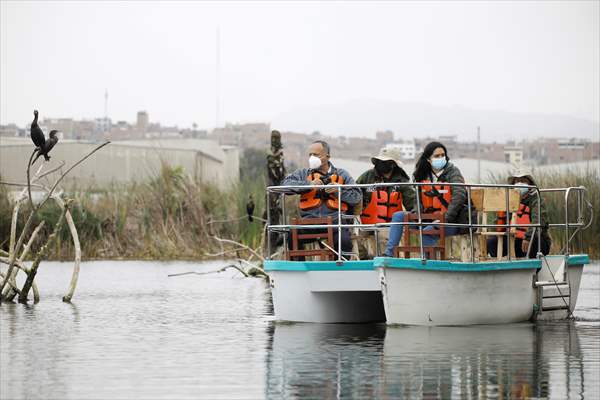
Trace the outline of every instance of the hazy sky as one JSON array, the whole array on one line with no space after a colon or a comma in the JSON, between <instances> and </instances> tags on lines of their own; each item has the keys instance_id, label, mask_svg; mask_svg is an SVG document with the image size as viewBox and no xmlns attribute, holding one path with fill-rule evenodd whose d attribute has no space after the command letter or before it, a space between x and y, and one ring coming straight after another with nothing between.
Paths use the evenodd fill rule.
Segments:
<instances>
[{"instance_id":1,"label":"hazy sky","mask_svg":"<svg viewBox=\"0 0 600 400\"><path fill-rule=\"evenodd\" d=\"M108 115L114 120L134 121L137 110L148 110L151 121L189 126L195 121L202 129L215 126L216 31L219 26L221 39L222 121L238 122L269 121L281 113L306 105L337 104L361 98L523 112L559 113L600 122L600 12L599 1L569 2L428 2L334 3L304 2L218 3L200 2L19 2L1 1L0 76L0 122L24 125L31 120L34 106L46 117L93 118L103 116L105 87L109 92Z\"/></svg>"}]
</instances>

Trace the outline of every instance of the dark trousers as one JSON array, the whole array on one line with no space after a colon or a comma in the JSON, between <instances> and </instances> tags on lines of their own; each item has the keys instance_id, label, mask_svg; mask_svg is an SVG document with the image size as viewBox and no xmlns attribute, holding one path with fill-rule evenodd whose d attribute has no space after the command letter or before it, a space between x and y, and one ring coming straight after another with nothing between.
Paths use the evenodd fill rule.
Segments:
<instances>
[{"instance_id":1,"label":"dark trousers","mask_svg":"<svg viewBox=\"0 0 600 400\"><path fill-rule=\"evenodd\" d=\"M341 244L342 252L352 252L352 243L350 237L350 232L346 227L341 230ZM306 229L299 229L297 233L302 234L315 233L326 232L326 229L321 229L310 228ZM339 254L338 241L338 229L333 227L333 240L334 244L333 247ZM298 245L299 249L303 249L305 244L313 242L318 239L304 239L298 241ZM292 250L292 237L291 232L288 232L288 249ZM325 242L322 238L321 240Z\"/></svg>"},{"instance_id":2,"label":"dark trousers","mask_svg":"<svg viewBox=\"0 0 600 400\"><path fill-rule=\"evenodd\" d=\"M488 252L491 257L497 257L497 245L498 239L495 235L487 239L487 246ZM522 249L522 243L523 239L516 238L514 241L515 250L515 254L517 258L523 258L526 256ZM536 258L538 250L538 241L537 236L530 242L530 250L527 256L529 258ZM541 236L541 252L545 255L549 254L551 245L551 241L547 237ZM503 242L502 256L507 255L507 243L508 241L505 235Z\"/></svg>"}]
</instances>

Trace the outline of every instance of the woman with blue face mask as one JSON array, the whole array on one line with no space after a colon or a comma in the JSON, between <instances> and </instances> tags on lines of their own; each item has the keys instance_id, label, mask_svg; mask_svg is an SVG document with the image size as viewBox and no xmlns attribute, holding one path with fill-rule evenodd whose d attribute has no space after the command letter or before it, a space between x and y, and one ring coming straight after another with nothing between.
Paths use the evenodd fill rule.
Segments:
<instances>
[{"instance_id":1,"label":"woman with blue face mask","mask_svg":"<svg viewBox=\"0 0 600 400\"><path fill-rule=\"evenodd\" d=\"M537 191L529 186L537 186L529 170L522 168L512 172L508 180L508 184L515 185L520 193L520 202L518 210L514 216L509 214L510 221L516 225L536 224L541 220L540 250L545 255L549 254L551 245L551 240L548 230L548 220L544 203L542 198L538 196ZM516 257L520 258L524 257L535 258L538 251L538 231L533 227L517 227L515 231L514 249ZM497 237L488 238L487 244L488 252L492 258L497 256ZM498 212L496 225L506 225L506 212ZM506 240L503 240L503 255L505 255L507 246ZM538 201L540 205L540 215L538 215ZM503 231L505 228L498 227L498 231Z\"/></svg>"},{"instance_id":2,"label":"woman with blue face mask","mask_svg":"<svg viewBox=\"0 0 600 400\"><path fill-rule=\"evenodd\" d=\"M418 187L417 191L420 197L421 213L434 214L439 220L443 214L446 223L468 223L467 193L465 187L444 185L444 183L464 183L464 179L459 169L449 161L447 149L442 143L433 141L427 145L417 161L413 178L413 182L427 183L431 184ZM390 234L385 253L386 256L393 256L393 250L400 242L404 226L396 225L390 228ZM438 235L423 235L423 246L434 246L439 239ZM462 232L461 228L455 227L443 227L446 236L456 235ZM392 222L403 222L407 211L400 211L393 214ZM430 231L438 228L434 226L427 226L423 231Z\"/></svg>"}]
</instances>

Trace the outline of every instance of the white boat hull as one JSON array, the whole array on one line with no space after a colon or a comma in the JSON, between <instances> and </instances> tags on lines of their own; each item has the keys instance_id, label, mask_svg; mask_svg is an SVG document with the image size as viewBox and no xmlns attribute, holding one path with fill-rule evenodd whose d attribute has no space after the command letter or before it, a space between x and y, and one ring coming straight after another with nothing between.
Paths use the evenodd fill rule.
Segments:
<instances>
[{"instance_id":1,"label":"white boat hull","mask_svg":"<svg viewBox=\"0 0 600 400\"><path fill-rule=\"evenodd\" d=\"M361 270L349 270L332 262L296 262L292 264L283 264L293 262L272 262L281 265L298 266L297 270L274 269L273 265L265 264L271 280L271 289L275 316L275 320L301 322L338 323L356 323L385 321L380 285L377 272L372 268L372 263L363 261L348 265L357 265L357 263L368 266Z\"/></svg>"},{"instance_id":2,"label":"white boat hull","mask_svg":"<svg viewBox=\"0 0 600 400\"><path fill-rule=\"evenodd\" d=\"M379 268L380 273L385 281L383 293L384 305L388 324L429 325L463 325L508 323L525 321L530 319L534 310L535 296L532 286L535 270L521 270L473 272L427 271Z\"/></svg>"}]
</instances>

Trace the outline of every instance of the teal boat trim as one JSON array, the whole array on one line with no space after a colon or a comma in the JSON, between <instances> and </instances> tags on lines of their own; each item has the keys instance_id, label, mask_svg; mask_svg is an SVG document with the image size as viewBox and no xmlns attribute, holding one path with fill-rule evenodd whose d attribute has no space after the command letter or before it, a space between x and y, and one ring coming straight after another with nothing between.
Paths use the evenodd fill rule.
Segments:
<instances>
[{"instance_id":1,"label":"teal boat trim","mask_svg":"<svg viewBox=\"0 0 600 400\"><path fill-rule=\"evenodd\" d=\"M537 269L542 267L542 261L537 259L525 259L509 261L487 261L474 263L443 260L426 260L424 265L418 258L407 259L384 257L378 257L373 260L339 261L303 261L269 260L264 261L265 271L364 271L373 270L378 267L397 268L421 270L452 271L468 272L525 269ZM585 254L570 255L568 259L569 265L578 265L589 264L589 256ZM565 257L560 255L554 255L547 258L560 258Z\"/></svg>"},{"instance_id":2,"label":"teal boat trim","mask_svg":"<svg viewBox=\"0 0 600 400\"><path fill-rule=\"evenodd\" d=\"M580 254L576 255L569 255L568 258L568 264L571 265L582 265L589 264L590 262L589 256L586 254ZM547 258L555 257L560 258L565 256L555 255L557 256L547 256Z\"/></svg>"},{"instance_id":3,"label":"teal boat trim","mask_svg":"<svg viewBox=\"0 0 600 400\"><path fill-rule=\"evenodd\" d=\"M374 270L373 260L343 261L339 263L336 261L298 261L276 260L265 260L264 265L265 271L269 272L270 271L370 271Z\"/></svg>"},{"instance_id":4,"label":"teal boat trim","mask_svg":"<svg viewBox=\"0 0 600 400\"><path fill-rule=\"evenodd\" d=\"M424 264L421 259L405 259L386 257L379 257L374 259L374 265L377 269L378 267L434 271L469 272L494 271L524 269L537 269L542 267L541 260L536 259L532 259L509 261L493 261L477 262L473 263L442 260L425 260Z\"/></svg>"}]
</instances>

